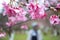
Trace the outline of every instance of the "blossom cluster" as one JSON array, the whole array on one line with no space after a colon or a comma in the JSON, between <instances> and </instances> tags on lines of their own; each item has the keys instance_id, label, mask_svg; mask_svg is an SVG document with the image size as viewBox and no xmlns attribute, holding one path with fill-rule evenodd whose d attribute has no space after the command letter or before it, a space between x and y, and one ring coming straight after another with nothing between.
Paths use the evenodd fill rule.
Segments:
<instances>
[{"instance_id":1,"label":"blossom cluster","mask_svg":"<svg viewBox=\"0 0 60 40\"><path fill-rule=\"evenodd\" d=\"M37 4L31 3L28 5L28 11L30 15L31 19L41 19L42 17L42 19L46 17L46 13L44 11L44 6L40 6L37 2Z\"/></svg>"},{"instance_id":2,"label":"blossom cluster","mask_svg":"<svg viewBox=\"0 0 60 40\"><path fill-rule=\"evenodd\" d=\"M0 33L0 38L7 36L6 35L6 33Z\"/></svg>"},{"instance_id":3,"label":"blossom cluster","mask_svg":"<svg viewBox=\"0 0 60 40\"><path fill-rule=\"evenodd\" d=\"M60 24L60 21L59 16L55 15L51 15L50 18L50 23L54 25L59 24Z\"/></svg>"},{"instance_id":4,"label":"blossom cluster","mask_svg":"<svg viewBox=\"0 0 60 40\"><path fill-rule=\"evenodd\" d=\"M26 15L26 11L21 7L15 7L9 6L9 5L4 3L3 5L4 7L4 11L3 16L7 15L8 19L8 23L7 21L6 25L9 26L16 24L17 22L26 21L27 19L28 18L24 15Z\"/></svg>"},{"instance_id":5,"label":"blossom cluster","mask_svg":"<svg viewBox=\"0 0 60 40\"><path fill-rule=\"evenodd\" d=\"M21 29L27 30L28 28L28 26L24 24L24 25L21 26Z\"/></svg>"}]
</instances>

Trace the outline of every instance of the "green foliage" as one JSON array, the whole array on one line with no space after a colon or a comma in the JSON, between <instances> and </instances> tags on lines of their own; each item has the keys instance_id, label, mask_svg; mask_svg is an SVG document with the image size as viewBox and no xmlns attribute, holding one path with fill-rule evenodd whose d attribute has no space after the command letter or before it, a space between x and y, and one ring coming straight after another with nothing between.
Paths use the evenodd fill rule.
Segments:
<instances>
[{"instance_id":1,"label":"green foliage","mask_svg":"<svg viewBox=\"0 0 60 40\"><path fill-rule=\"evenodd\" d=\"M50 34L46 34L48 35L43 35L43 37L44 39L42 40L60 40L60 36L54 36ZM26 34L18 33L16 33L14 37L14 40L26 40L27 36ZM4 38L1 40L8 40L8 37Z\"/></svg>"}]
</instances>

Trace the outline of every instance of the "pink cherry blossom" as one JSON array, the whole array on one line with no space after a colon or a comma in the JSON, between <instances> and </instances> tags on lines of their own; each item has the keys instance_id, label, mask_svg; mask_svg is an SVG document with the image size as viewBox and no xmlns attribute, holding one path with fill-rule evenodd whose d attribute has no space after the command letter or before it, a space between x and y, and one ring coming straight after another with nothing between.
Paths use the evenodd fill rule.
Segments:
<instances>
[{"instance_id":1,"label":"pink cherry blossom","mask_svg":"<svg viewBox=\"0 0 60 40\"><path fill-rule=\"evenodd\" d=\"M60 3L58 3L56 7L56 8L60 8Z\"/></svg>"},{"instance_id":2,"label":"pink cherry blossom","mask_svg":"<svg viewBox=\"0 0 60 40\"><path fill-rule=\"evenodd\" d=\"M5 10L3 14L10 16L15 16L16 14L16 13L13 9L12 7L7 4L2 5L4 6L4 10Z\"/></svg>"},{"instance_id":3,"label":"pink cherry blossom","mask_svg":"<svg viewBox=\"0 0 60 40\"><path fill-rule=\"evenodd\" d=\"M29 3L32 3L36 0L29 0Z\"/></svg>"},{"instance_id":4,"label":"pink cherry blossom","mask_svg":"<svg viewBox=\"0 0 60 40\"><path fill-rule=\"evenodd\" d=\"M22 8L20 7L16 7L15 6L14 11L18 14L26 15L26 11Z\"/></svg>"},{"instance_id":5,"label":"pink cherry blossom","mask_svg":"<svg viewBox=\"0 0 60 40\"><path fill-rule=\"evenodd\" d=\"M46 7L49 7L50 5L49 1L47 0L43 0L46 2L44 3Z\"/></svg>"},{"instance_id":6,"label":"pink cherry blossom","mask_svg":"<svg viewBox=\"0 0 60 40\"><path fill-rule=\"evenodd\" d=\"M6 24L9 28L10 27L16 24L15 22L9 21L10 22L6 22Z\"/></svg>"},{"instance_id":7,"label":"pink cherry blossom","mask_svg":"<svg viewBox=\"0 0 60 40\"><path fill-rule=\"evenodd\" d=\"M28 28L28 26L27 25L23 25L22 24L21 29L27 30Z\"/></svg>"},{"instance_id":8,"label":"pink cherry blossom","mask_svg":"<svg viewBox=\"0 0 60 40\"><path fill-rule=\"evenodd\" d=\"M8 17L8 20L14 22L16 22L17 21L15 17Z\"/></svg>"},{"instance_id":9,"label":"pink cherry blossom","mask_svg":"<svg viewBox=\"0 0 60 40\"><path fill-rule=\"evenodd\" d=\"M53 6L57 4L57 0L50 0L50 4Z\"/></svg>"},{"instance_id":10,"label":"pink cherry blossom","mask_svg":"<svg viewBox=\"0 0 60 40\"><path fill-rule=\"evenodd\" d=\"M6 25L9 27L12 25L8 22L6 22Z\"/></svg>"},{"instance_id":11,"label":"pink cherry blossom","mask_svg":"<svg viewBox=\"0 0 60 40\"><path fill-rule=\"evenodd\" d=\"M28 6L28 10L29 8L28 12L30 13L30 17L33 19L38 19L43 18L41 19L45 18L46 13L45 15L44 10L44 6L39 6L41 5L37 4L30 3Z\"/></svg>"},{"instance_id":12,"label":"pink cherry blossom","mask_svg":"<svg viewBox=\"0 0 60 40\"><path fill-rule=\"evenodd\" d=\"M18 21L26 21L27 19L28 18L23 15L16 15L17 22Z\"/></svg>"},{"instance_id":13,"label":"pink cherry blossom","mask_svg":"<svg viewBox=\"0 0 60 40\"><path fill-rule=\"evenodd\" d=\"M6 33L0 33L0 38L7 36L6 35Z\"/></svg>"},{"instance_id":14,"label":"pink cherry blossom","mask_svg":"<svg viewBox=\"0 0 60 40\"><path fill-rule=\"evenodd\" d=\"M51 16L50 17L50 23L54 25L59 24L59 17L57 15L53 15Z\"/></svg>"},{"instance_id":15,"label":"pink cherry blossom","mask_svg":"<svg viewBox=\"0 0 60 40\"><path fill-rule=\"evenodd\" d=\"M26 11L21 7L17 6L19 7L13 7L13 5L11 6L7 4L4 4L3 2L4 10L3 16L7 15L8 19L8 22L6 24L7 26L11 26L17 23L22 21L26 21L27 19L28 18L24 15L26 15Z\"/></svg>"}]
</instances>

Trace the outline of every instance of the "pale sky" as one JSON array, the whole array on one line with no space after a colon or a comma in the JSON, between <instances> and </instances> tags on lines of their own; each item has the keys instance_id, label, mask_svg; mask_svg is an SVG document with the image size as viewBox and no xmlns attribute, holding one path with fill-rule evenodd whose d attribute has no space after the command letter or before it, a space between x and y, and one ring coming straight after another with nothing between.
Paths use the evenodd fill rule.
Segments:
<instances>
[{"instance_id":1,"label":"pale sky","mask_svg":"<svg viewBox=\"0 0 60 40\"><path fill-rule=\"evenodd\" d=\"M2 1L0 0L0 10L2 6L2 3L4 2L9 3L11 1L7 0L2 0Z\"/></svg>"},{"instance_id":2,"label":"pale sky","mask_svg":"<svg viewBox=\"0 0 60 40\"><path fill-rule=\"evenodd\" d=\"M0 14L1 12L3 8L2 2L3 3L4 2L9 3L11 1L7 0L0 0Z\"/></svg>"}]
</instances>

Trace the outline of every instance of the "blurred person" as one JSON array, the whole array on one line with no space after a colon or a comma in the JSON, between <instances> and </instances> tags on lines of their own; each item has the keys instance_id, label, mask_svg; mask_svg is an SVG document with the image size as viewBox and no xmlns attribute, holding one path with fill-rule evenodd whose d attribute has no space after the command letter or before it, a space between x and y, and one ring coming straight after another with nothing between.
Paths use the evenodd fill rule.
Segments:
<instances>
[{"instance_id":1,"label":"blurred person","mask_svg":"<svg viewBox=\"0 0 60 40\"><path fill-rule=\"evenodd\" d=\"M43 40L42 34L40 30L39 29L38 23L37 22L33 22L35 23L32 23L32 29L28 32L28 36L27 40Z\"/></svg>"}]
</instances>

